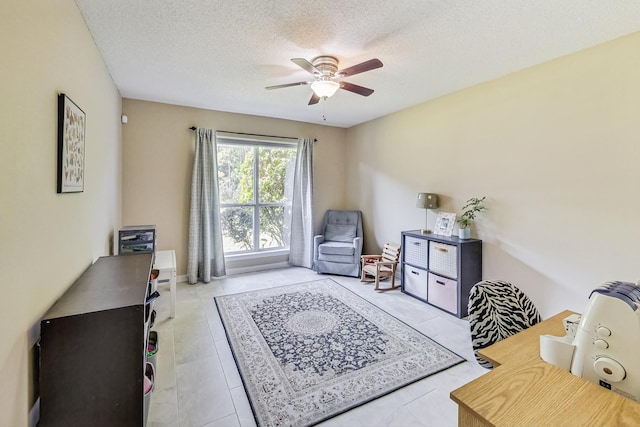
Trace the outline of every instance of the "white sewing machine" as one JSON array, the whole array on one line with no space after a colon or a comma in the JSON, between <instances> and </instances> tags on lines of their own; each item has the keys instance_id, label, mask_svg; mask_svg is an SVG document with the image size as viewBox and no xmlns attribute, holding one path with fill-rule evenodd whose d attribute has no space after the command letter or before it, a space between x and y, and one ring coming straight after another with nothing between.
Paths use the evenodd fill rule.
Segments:
<instances>
[{"instance_id":1,"label":"white sewing machine","mask_svg":"<svg viewBox=\"0 0 640 427\"><path fill-rule=\"evenodd\" d=\"M609 389L636 401L640 402L640 286L632 283L620 282L609 282L592 291L585 312L577 324L577 316L571 316L563 321L568 336L560 337L545 335L540 337L541 358L589 381Z\"/></svg>"}]
</instances>

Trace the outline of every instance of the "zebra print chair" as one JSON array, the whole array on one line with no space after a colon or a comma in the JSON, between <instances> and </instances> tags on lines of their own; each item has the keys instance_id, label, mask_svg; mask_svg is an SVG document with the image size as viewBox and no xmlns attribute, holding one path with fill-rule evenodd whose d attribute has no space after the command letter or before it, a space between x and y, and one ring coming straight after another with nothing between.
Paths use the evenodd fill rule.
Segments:
<instances>
[{"instance_id":1,"label":"zebra print chair","mask_svg":"<svg viewBox=\"0 0 640 427\"><path fill-rule=\"evenodd\" d=\"M541 316L532 301L521 291L515 286L510 283L502 281L481 281L473 286L470 292L468 304L469 321L472 344L476 359L480 365L488 369L492 369L493 365L478 355L478 351L527 328L541 321Z\"/></svg>"}]
</instances>

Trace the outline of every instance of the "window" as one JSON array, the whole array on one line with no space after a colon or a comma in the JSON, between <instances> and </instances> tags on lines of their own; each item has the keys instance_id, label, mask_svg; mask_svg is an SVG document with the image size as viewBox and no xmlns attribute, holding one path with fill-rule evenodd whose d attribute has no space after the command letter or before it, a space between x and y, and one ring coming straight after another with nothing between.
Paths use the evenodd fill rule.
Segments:
<instances>
[{"instance_id":1,"label":"window","mask_svg":"<svg viewBox=\"0 0 640 427\"><path fill-rule=\"evenodd\" d=\"M221 224L225 254L235 254L289 248L291 204L296 153L296 145L278 142L246 140L218 137L217 154L220 200Z\"/></svg>"}]
</instances>

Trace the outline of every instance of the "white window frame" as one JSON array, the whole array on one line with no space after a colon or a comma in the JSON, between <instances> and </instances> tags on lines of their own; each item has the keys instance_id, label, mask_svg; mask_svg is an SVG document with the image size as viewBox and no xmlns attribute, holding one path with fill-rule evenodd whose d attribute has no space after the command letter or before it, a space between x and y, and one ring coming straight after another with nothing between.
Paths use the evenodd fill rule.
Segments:
<instances>
[{"instance_id":1,"label":"white window frame","mask_svg":"<svg viewBox=\"0 0 640 427\"><path fill-rule=\"evenodd\" d=\"M289 245L279 247L267 248L261 248L259 231L260 223L260 207L283 206L285 210L291 207L291 201L287 202L278 202L260 203L259 200L259 153L258 149L261 147L272 148L284 148L297 150L297 141L293 141L289 138L265 137L247 137L224 133L216 133L217 146L223 145L248 146L254 150L253 180L254 186L253 199L253 203L224 203L220 202L220 209L231 207L253 207L253 250L231 251L225 251L225 258L242 259L247 259L265 256L281 254L288 254L289 250Z\"/></svg>"}]
</instances>

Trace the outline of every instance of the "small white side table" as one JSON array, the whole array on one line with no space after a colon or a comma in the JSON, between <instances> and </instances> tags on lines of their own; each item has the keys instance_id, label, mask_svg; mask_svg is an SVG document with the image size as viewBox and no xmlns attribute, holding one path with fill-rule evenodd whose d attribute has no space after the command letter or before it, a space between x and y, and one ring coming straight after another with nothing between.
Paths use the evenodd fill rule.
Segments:
<instances>
[{"instance_id":1,"label":"small white side table","mask_svg":"<svg viewBox=\"0 0 640 427\"><path fill-rule=\"evenodd\" d=\"M170 305L170 317L175 319L176 293L176 265L175 250L167 250L163 251L155 251L155 258L153 268L159 270L159 274L158 281L165 281L168 279L170 283L170 292L171 296Z\"/></svg>"}]
</instances>

